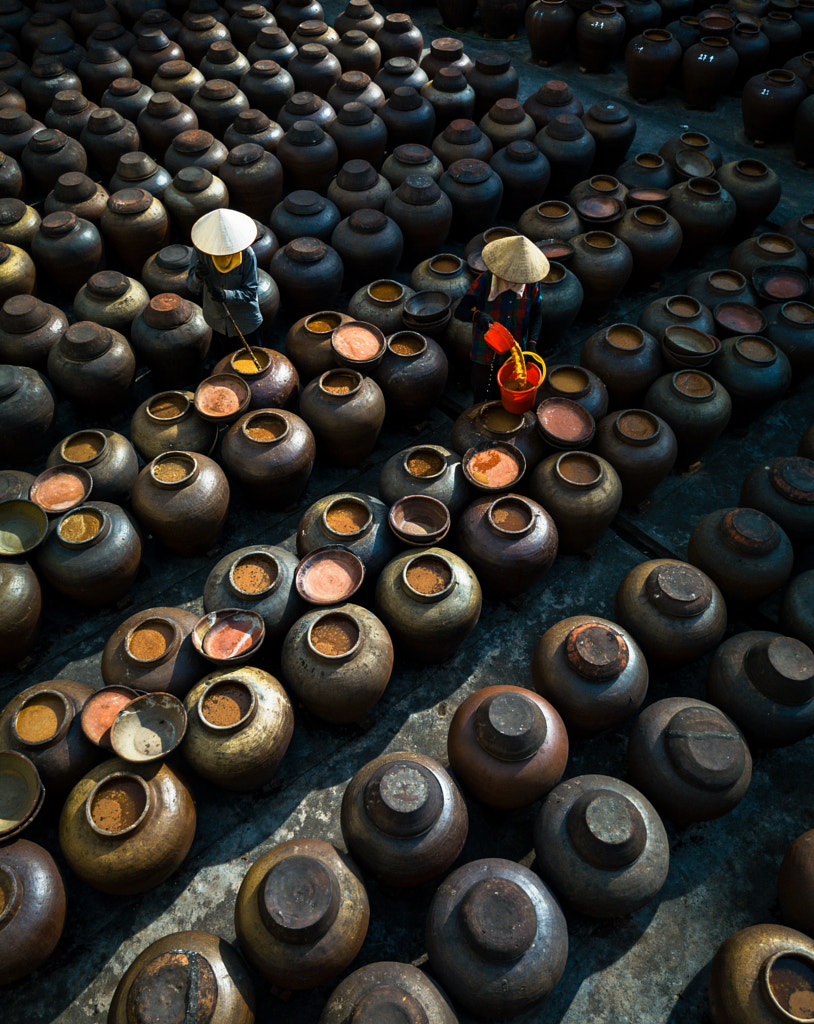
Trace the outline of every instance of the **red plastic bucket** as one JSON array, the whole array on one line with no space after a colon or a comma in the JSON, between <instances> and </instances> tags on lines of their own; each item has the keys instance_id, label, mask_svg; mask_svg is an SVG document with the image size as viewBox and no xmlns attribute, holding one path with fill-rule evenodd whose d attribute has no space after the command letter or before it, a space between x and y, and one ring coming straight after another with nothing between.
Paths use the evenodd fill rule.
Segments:
<instances>
[{"instance_id":1,"label":"red plastic bucket","mask_svg":"<svg viewBox=\"0 0 814 1024\"><path fill-rule=\"evenodd\" d=\"M526 365L526 371L528 387L521 391L509 389L504 386L504 381L511 378L514 370L514 361L510 359L499 368L497 375L497 381L500 389L502 405L507 412L522 413L531 409L535 403L537 390L542 382L543 374L541 369L536 363L529 361Z\"/></svg>"}]
</instances>

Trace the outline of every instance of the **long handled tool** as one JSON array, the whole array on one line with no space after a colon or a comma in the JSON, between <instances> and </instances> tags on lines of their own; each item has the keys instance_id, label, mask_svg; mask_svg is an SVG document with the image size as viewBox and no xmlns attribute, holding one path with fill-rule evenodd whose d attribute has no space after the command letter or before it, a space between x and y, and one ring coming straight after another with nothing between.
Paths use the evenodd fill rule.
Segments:
<instances>
[{"instance_id":1,"label":"long handled tool","mask_svg":"<svg viewBox=\"0 0 814 1024\"><path fill-rule=\"evenodd\" d=\"M226 302L221 299L221 304L228 319L234 329L242 344L246 349L248 353L255 365L258 371L263 369L252 348L246 340L236 323L230 310Z\"/></svg>"}]
</instances>

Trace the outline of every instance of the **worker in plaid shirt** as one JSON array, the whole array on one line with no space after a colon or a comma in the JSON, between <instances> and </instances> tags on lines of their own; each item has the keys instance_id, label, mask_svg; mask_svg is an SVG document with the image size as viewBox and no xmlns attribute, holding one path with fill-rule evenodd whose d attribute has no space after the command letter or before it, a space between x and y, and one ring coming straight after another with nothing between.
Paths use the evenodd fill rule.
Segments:
<instances>
[{"instance_id":1,"label":"worker in plaid shirt","mask_svg":"<svg viewBox=\"0 0 814 1024\"><path fill-rule=\"evenodd\" d=\"M543 253L525 236L517 235L490 242L482 251L482 259L488 270L478 277L455 311L456 319L473 323L473 339L470 357L472 364L471 382L476 404L498 396L492 362L494 353L485 340L485 335L493 321L501 322L526 351L535 351L542 324L542 295L540 282L549 272L549 262Z\"/></svg>"}]
</instances>

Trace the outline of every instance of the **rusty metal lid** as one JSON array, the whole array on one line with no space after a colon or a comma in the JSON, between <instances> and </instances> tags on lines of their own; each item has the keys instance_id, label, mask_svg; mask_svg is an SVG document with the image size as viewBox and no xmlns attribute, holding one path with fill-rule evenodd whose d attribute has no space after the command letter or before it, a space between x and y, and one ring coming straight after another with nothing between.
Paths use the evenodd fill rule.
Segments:
<instances>
[{"instance_id":1,"label":"rusty metal lid","mask_svg":"<svg viewBox=\"0 0 814 1024\"><path fill-rule=\"evenodd\" d=\"M436 823L443 809L444 801L442 788L434 774L426 767L412 760L405 759L386 763L375 770L365 785L363 797L366 813L376 827L387 834L399 838L408 838L424 834Z\"/></svg>"},{"instance_id":2,"label":"rusty metal lid","mask_svg":"<svg viewBox=\"0 0 814 1024\"><path fill-rule=\"evenodd\" d=\"M293 240L284 247L289 258L300 263L313 263L323 259L327 255L328 246L319 239L305 236Z\"/></svg>"},{"instance_id":3,"label":"rusty metal lid","mask_svg":"<svg viewBox=\"0 0 814 1024\"><path fill-rule=\"evenodd\" d=\"M229 40L223 39L212 41L206 54L206 58L210 63L218 65L227 65L233 63L241 56L235 46Z\"/></svg>"},{"instance_id":4,"label":"rusty metal lid","mask_svg":"<svg viewBox=\"0 0 814 1024\"><path fill-rule=\"evenodd\" d=\"M594 789L582 793L575 801L568 813L566 823L568 834L575 849L586 862L602 870L616 870L626 867L636 861L644 850L647 839L646 825L640 811L634 803L624 795L608 789Z\"/></svg>"},{"instance_id":5,"label":"rusty metal lid","mask_svg":"<svg viewBox=\"0 0 814 1024\"><path fill-rule=\"evenodd\" d=\"M277 862L269 871L258 890L259 911L267 928L278 938L293 944L303 945L315 942L325 934L336 919L341 899L340 887L334 873L328 865L315 857L307 855L293 855Z\"/></svg>"},{"instance_id":6,"label":"rusty metal lid","mask_svg":"<svg viewBox=\"0 0 814 1024\"><path fill-rule=\"evenodd\" d=\"M779 636L759 640L748 649L744 659L744 668L748 677L760 692L781 704L796 706L808 703L814 696L814 653L805 643L790 637Z\"/></svg>"},{"instance_id":7,"label":"rusty metal lid","mask_svg":"<svg viewBox=\"0 0 814 1024\"><path fill-rule=\"evenodd\" d=\"M431 1024L422 1005L408 992L403 989L390 985L377 984L374 988L366 992L353 1007L347 1024Z\"/></svg>"},{"instance_id":8,"label":"rusty metal lid","mask_svg":"<svg viewBox=\"0 0 814 1024\"><path fill-rule=\"evenodd\" d=\"M781 535L779 528L773 520L762 512L751 508L735 508L726 511L719 524L719 530L726 544L733 550L743 555L758 556L767 554L775 550L780 543Z\"/></svg>"},{"instance_id":9,"label":"rusty metal lid","mask_svg":"<svg viewBox=\"0 0 814 1024\"><path fill-rule=\"evenodd\" d=\"M770 467L769 476L772 485L779 494L796 504L805 505L814 505L814 461L800 456L789 456L777 459Z\"/></svg>"},{"instance_id":10,"label":"rusty metal lid","mask_svg":"<svg viewBox=\"0 0 814 1024\"><path fill-rule=\"evenodd\" d=\"M210 171L204 168L195 166L182 167L175 176L172 183L178 191L188 193L200 192L204 191L212 185L214 177Z\"/></svg>"},{"instance_id":11,"label":"rusty metal lid","mask_svg":"<svg viewBox=\"0 0 814 1024\"><path fill-rule=\"evenodd\" d=\"M208 1024L214 1014L218 999L218 985L215 973L209 961L198 952L178 949L162 953L143 967L138 973L129 990L126 1003L127 1024Z\"/></svg>"},{"instance_id":12,"label":"rusty metal lid","mask_svg":"<svg viewBox=\"0 0 814 1024\"><path fill-rule=\"evenodd\" d=\"M181 133L177 136L172 144L174 149L180 154L189 155L202 153L211 148L214 142L214 136L210 132L200 129L190 129Z\"/></svg>"},{"instance_id":13,"label":"rusty metal lid","mask_svg":"<svg viewBox=\"0 0 814 1024\"><path fill-rule=\"evenodd\" d=\"M118 271L106 270L92 274L87 283L87 290L93 294L105 298L117 298L125 294L130 286L130 280Z\"/></svg>"},{"instance_id":14,"label":"rusty metal lid","mask_svg":"<svg viewBox=\"0 0 814 1024\"><path fill-rule=\"evenodd\" d=\"M716 791L729 788L739 780L746 765L746 749L742 738L736 727L717 709L708 705L682 708L670 718L664 733L665 744L669 759L676 772L683 780L700 789Z\"/></svg>"},{"instance_id":15,"label":"rusty metal lid","mask_svg":"<svg viewBox=\"0 0 814 1024\"><path fill-rule=\"evenodd\" d=\"M254 143L243 143L233 148L229 153L227 161L230 165L237 166L248 166L264 159L265 151L262 146Z\"/></svg>"},{"instance_id":16,"label":"rusty metal lid","mask_svg":"<svg viewBox=\"0 0 814 1024\"><path fill-rule=\"evenodd\" d=\"M206 100L210 100L216 102L222 102L233 98L238 92L238 88L236 84L230 81L219 79L210 79L205 82L199 90L197 95Z\"/></svg>"},{"instance_id":17,"label":"rusty metal lid","mask_svg":"<svg viewBox=\"0 0 814 1024\"><path fill-rule=\"evenodd\" d=\"M512 762L526 760L536 754L546 740L547 724L542 709L532 697L515 691L505 691L490 696L481 702L473 715L473 729L475 737L480 747L501 761Z\"/></svg>"},{"instance_id":18,"label":"rusty metal lid","mask_svg":"<svg viewBox=\"0 0 814 1024\"><path fill-rule=\"evenodd\" d=\"M667 615L683 618L690 618L701 614L708 608L712 600L712 584L706 575L698 569L686 563L670 563L660 565L651 570L645 582L645 594L652 605Z\"/></svg>"},{"instance_id":19,"label":"rusty metal lid","mask_svg":"<svg viewBox=\"0 0 814 1024\"><path fill-rule=\"evenodd\" d=\"M142 316L147 325L157 330L171 330L180 326L191 319L193 312L192 304L175 293L163 293L153 297L143 311Z\"/></svg>"},{"instance_id":20,"label":"rusty metal lid","mask_svg":"<svg viewBox=\"0 0 814 1024\"><path fill-rule=\"evenodd\" d=\"M113 213L124 216L141 214L147 210L155 200L152 194L141 188L125 188L114 193L107 199L107 208Z\"/></svg>"},{"instance_id":21,"label":"rusty metal lid","mask_svg":"<svg viewBox=\"0 0 814 1024\"><path fill-rule=\"evenodd\" d=\"M593 681L605 681L617 677L628 665L630 654L628 645L624 636L618 631L600 623L593 622L580 625L570 630L565 641L565 656L571 668L584 678Z\"/></svg>"},{"instance_id":22,"label":"rusty metal lid","mask_svg":"<svg viewBox=\"0 0 814 1024\"><path fill-rule=\"evenodd\" d=\"M47 237L58 237L66 234L73 230L77 225L78 219L74 214L68 211L59 211L46 215L42 220L41 225L41 229Z\"/></svg>"},{"instance_id":23,"label":"rusty metal lid","mask_svg":"<svg viewBox=\"0 0 814 1024\"><path fill-rule=\"evenodd\" d=\"M520 885L506 878L497 877L479 880L469 889L461 902L459 912L459 923L464 936L475 951L486 960L494 962L509 962L519 959L530 947L536 938L538 925L536 909L530 897Z\"/></svg>"}]
</instances>

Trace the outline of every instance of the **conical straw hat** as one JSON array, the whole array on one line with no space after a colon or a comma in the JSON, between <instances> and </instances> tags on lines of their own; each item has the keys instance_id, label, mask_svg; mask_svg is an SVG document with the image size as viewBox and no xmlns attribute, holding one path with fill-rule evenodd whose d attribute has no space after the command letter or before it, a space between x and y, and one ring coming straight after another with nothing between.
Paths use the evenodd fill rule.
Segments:
<instances>
[{"instance_id":1,"label":"conical straw hat","mask_svg":"<svg viewBox=\"0 0 814 1024\"><path fill-rule=\"evenodd\" d=\"M216 209L200 217L192 227L191 236L193 244L200 252L214 256L223 256L232 255L242 251L251 245L257 237L257 228L252 218L240 212L229 209Z\"/></svg>"},{"instance_id":2,"label":"conical straw hat","mask_svg":"<svg viewBox=\"0 0 814 1024\"><path fill-rule=\"evenodd\" d=\"M504 280L515 284L539 282L549 273L549 262L545 255L525 236L517 235L496 240L486 245L481 254L484 263L489 271Z\"/></svg>"}]
</instances>

